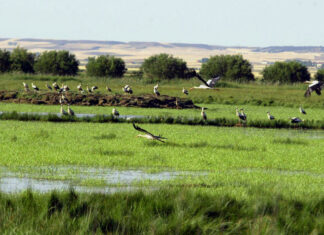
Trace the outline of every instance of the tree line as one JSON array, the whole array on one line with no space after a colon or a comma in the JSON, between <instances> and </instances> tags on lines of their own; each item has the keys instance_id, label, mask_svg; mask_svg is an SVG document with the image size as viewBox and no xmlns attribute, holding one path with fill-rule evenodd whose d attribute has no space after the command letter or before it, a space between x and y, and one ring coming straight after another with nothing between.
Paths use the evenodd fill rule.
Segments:
<instances>
[{"instance_id":1,"label":"tree line","mask_svg":"<svg viewBox=\"0 0 324 235\"><path fill-rule=\"evenodd\" d=\"M0 49L0 73L11 72L15 72L47 74L63 76L67 75L74 76L78 74L80 62L76 59L75 55L66 50L56 51L46 51L38 55L30 52L23 48L17 47L12 52ZM223 81L234 81L241 82L254 81L255 78L252 72L252 67L251 63L240 55L216 55L209 58L203 63L199 72L201 76L207 79L221 75ZM194 77L197 74L194 68L189 68L184 60L172 56L172 55L162 53L160 54L151 56L144 60L137 75L152 81L178 78L187 79ZM310 80L310 74L305 64L298 61L285 61L283 62L277 62L264 68L262 72L262 80L266 82L281 83L289 83L302 82ZM127 70L124 60L107 54L96 57L89 57L86 66L86 72L88 76L105 77L122 77ZM324 81L324 69L319 69L315 75L315 79Z\"/></svg>"}]
</instances>

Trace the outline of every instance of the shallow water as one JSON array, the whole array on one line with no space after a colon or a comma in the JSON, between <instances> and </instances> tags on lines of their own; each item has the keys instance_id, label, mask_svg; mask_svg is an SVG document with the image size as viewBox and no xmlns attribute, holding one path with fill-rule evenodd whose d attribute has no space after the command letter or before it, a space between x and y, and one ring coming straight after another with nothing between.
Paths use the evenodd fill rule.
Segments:
<instances>
[{"instance_id":1,"label":"shallow water","mask_svg":"<svg viewBox=\"0 0 324 235\"><path fill-rule=\"evenodd\" d=\"M4 167L0 167L0 191L7 193L15 193L27 190L28 189L42 193L54 190L67 190L71 188L77 191L84 192L91 192L112 193L120 191L130 191L138 189L140 188L132 186L132 183L145 180L158 181L164 181L174 179L174 178L186 175L206 175L206 173L168 171L164 171L156 173L150 173L140 170L118 170L107 168L99 168L67 166L51 167L25 168L21 168L21 171L13 172ZM106 184L120 184L125 186L116 187L114 186L85 186L79 184L84 180L98 180L102 181ZM68 176L69 180L48 180L52 177L60 177ZM39 179L41 178L48 178L46 179Z\"/></svg>"}]
</instances>

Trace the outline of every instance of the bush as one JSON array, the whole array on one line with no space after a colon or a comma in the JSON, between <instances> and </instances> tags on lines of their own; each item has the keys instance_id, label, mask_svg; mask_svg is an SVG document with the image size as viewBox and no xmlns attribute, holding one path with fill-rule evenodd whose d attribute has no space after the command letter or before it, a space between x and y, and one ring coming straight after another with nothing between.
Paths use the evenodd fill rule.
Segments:
<instances>
[{"instance_id":1,"label":"bush","mask_svg":"<svg viewBox=\"0 0 324 235\"><path fill-rule=\"evenodd\" d=\"M235 81L243 82L246 81L254 81L254 76L252 73L252 66L249 61L244 59L241 55L217 55L209 58L209 60L205 63L203 63L200 71L201 75L207 78L211 78L221 76L222 80Z\"/></svg>"},{"instance_id":2,"label":"bush","mask_svg":"<svg viewBox=\"0 0 324 235\"><path fill-rule=\"evenodd\" d=\"M262 73L263 75L263 80L266 81L271 82L288 83L303 82L309 80L310 80L310 75L307 69L307 67L296 61L289 61L287 62L276 62L276 63L265 68Z\"/></svg>"},{"instance_id":3,"label":"bush","mask_svg":"<svg viewBox=\"0 0 324 235\"><path fill-rule=\"evenodd\" d=\"M113 56L107 55L102 55L96 58L94 57L89 57L88 60L86 67L87 74L90 76L107 77L122 77L127 70L125 66L125 62L120 58L117 58Z\"/></svg>"},{"instance_id":4,"label":"bush","mask_svg":"<svg viewBox=\"0 0 324 235\"><path fill-rule=\"evenodd\" d=\"M319 69L315 75L314 79L315 77L315 81L316 80L324 82L324 67L323 69Z\"/></svg>"},{"instance_id":5,"label":"bush","mask_svg":"<svg viewBox=\"0 0 324 235\"><path fill-rule=\"evenodd\" d=\"M65 76L66 75L70 75L75 76L78 72L79 61L76 59L74 54L70 54L69 51L62 50L64 51L46 51L41 54L37 59L36 63L35 64L35 71L39 73Z\"/></svg>"},{"instance_id":6,"label":"bush","mask_svg":"<svg viewBox=\"0 0 324 235\"><path fill-rule=\"evenodd\" d=\"M34 66L35 58L35 54L29 52L25 49L24 48L16 47L12 52L10 56L10 64L11 62L10 69L13 71L15 71L27 73L34 73Z\"/></svg>"},{"instance_id":7,"label":"bush","mask_svg":"<svg viewBox=\"0 0 324 235\"><path fill-rule=\"evenodd\" d=\"M172 55L164 54L163 53L158 55L154 55L144 60L144 62L141 67L141 71L142 71L145 78L152 80L156 79L156 78L160 80L162 79L185 78L186 78L190 77L191 71L187 67L186 62L181 59L175 58L174 59Z\"/></svg>"},{"instance_id":8,"label":"bush","mask_svg":"<svg viewBox=\"0 0 324 235\"><path fill-rule=\"evenodd\" d=\"M11 71L10 70L10 52L5 50L1 50L0 48L0 73L7 72Z\"/></svg>"}]
</instances>

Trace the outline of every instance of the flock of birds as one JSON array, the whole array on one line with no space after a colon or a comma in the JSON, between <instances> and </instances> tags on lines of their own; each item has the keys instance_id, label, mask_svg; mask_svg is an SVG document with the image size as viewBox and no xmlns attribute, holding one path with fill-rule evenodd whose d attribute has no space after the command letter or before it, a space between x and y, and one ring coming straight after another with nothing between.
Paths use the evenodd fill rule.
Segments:
<instances>
[{"instance_id":1,"label":"flock of birds","mask_svg":"<svg viewBox=\"0 0 324 235\"><path fill-rule=\"evenodd\" d=\"M67 115L74 116L75 112L71 108L69 102L68 104L64 93L69 91L71 89L66 85L62 84L61 88L55 81L51 86L46 82L46 88L51 91L54 90L58 92L61 96L59 100L61 106L60 113L63 115ZM318 95L321 95L321 91L324 87L324 83L316 80L317 81L306 81L305 83L309 84L304 96L307 97L311 96L312 92L314 92ZM206 81L197 74L197 77L203 84L197 87L193 87L189 90L196 89L215 89L216 83L219 81L220 77L213 78ZM133 123L133 126L136 130L145 133L136 136L152 140L157 140L161 142L164 142L165 137L153 135L153 134L141 128ZM239 121L239 125L243 124L247 122L247 116L244 112L244 109L240 109L236 108L236 115ZM81 94L86 92L91 93L98 89L97 85L90 88L87 84L86 90L83 89L81 84L77 85L77 89ZM123 92L129 94L133 94L133 90L128 84L121 88ZM292 123L297 124L304 121L304 120L298 117L293 117L288 119L290 119ZM204 121L208 121L207 120L206 108L202 107L201 112L201 116ZM160 96L159 87L158 84L153 87L153 91L156 96ZM112 113L113 117L119 117L119 113L116 108L113 108ZM275 118L268 110L267 114L268 120L275 120ZM32 82L31 86L35 92L39 91L39 88ZM24 90L29 93L29 86L23 81ZM300 106L299 110L301 114L306 115L306 111ZM183 94L188 95L189 91L183 87L182 92ZM66 112L63 108L63 104L66 103L68 108ZM107 85L105 89L109 92L113 92Z\"/></svg>"}]
</instances>

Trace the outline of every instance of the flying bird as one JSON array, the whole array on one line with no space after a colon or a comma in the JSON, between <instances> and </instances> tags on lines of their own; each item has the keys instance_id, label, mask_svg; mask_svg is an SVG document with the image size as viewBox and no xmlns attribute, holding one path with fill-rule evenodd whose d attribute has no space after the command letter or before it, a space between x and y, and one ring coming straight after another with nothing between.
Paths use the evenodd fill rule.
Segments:
<instances>
[{"instance_id":1,"label":"flying bird","mask_svg":"<svg viewBox=\"0 0 324 235\"><path fill-rule=\"evenodd\" d=\"M313 81L307 81L304 83L309 84L309 85L304 95L305 97L309 97L313 91L315 91L317 95L321 95L321 91L324 87L324 82L319 81L315 80Z\"/></svg>"},{"instance_id":2,"label":"flying bird","mask_svg":"<svg viewBox=\"0 0 324 235\"><path fill-rule=\"evenodd\" d=\"M190 90L195 89L213 89L216 85L216 83L220 80L220 76L215 77L210 79L207 81L206 81L197 73L196 72L196 76L203 84L199 85L201 86L191 88Z\"/></svg>"},{"instance_id":3,"label":"flying bird","mask_svg":"<svg viewBox=\"0 0 324 235\"><path fill-rule=\"evenodd\" d=\"M156 140L164 143L163 139L167 139L167 138L160 136L153 135L153 134L143 129L138 126L137 127L133 121L133 127L138 131L145 133L144 135L140 134L135 137L140 137L152 140Z\"/></svg>"},{"instance_id":4,"label":"flying bird","mask_svg":"<svg viewBox=\"0 0 324 235\"><path fill-rule=\"evenodd\" d=\"M188 95L189 94L188 89L187 91L184 87L182 90L182 92L186 95Z\"/></svg>"},{"instance_id":5,"label":"flying bird","mask_svg":"<svg viewBox=\"0 0 324 235\"><path fill-rule=\"evenodd\" d=\"M272 116L268 110L267 115L268 119L270 120L274 120L275 118L273 115Z\"/></svg>"},{"instance_id":6,"label":"flying bird","mask_svg":"<svg viewBox=\"0 0 324 235\"><path fill-rule=\"evenodd\" d=\"M301 114L307 115L305 114L307 114L305 110L300 106L299 110Z\"/></svg>"},{"instance_id":7,"label":"flying bird","mask_svg":"<svg viewBox=\"0 0 324 235\"><path fill-rule=\"evenodd\" d=\"M298 117L293 117L289 119L292 121L290 122L295 124L305 121L303 120Z\"/></svg>"}]
</instances>

